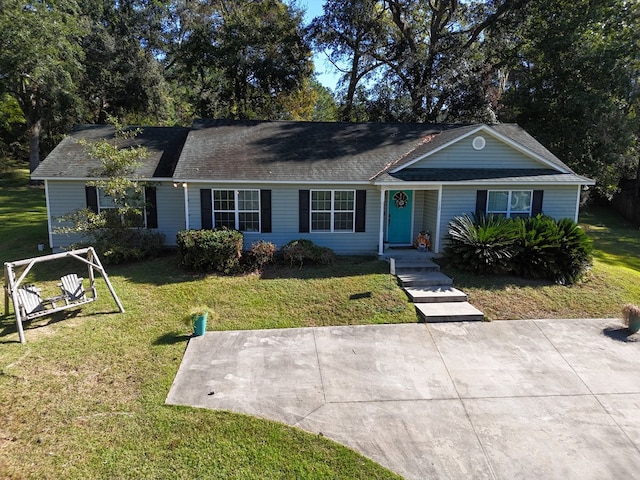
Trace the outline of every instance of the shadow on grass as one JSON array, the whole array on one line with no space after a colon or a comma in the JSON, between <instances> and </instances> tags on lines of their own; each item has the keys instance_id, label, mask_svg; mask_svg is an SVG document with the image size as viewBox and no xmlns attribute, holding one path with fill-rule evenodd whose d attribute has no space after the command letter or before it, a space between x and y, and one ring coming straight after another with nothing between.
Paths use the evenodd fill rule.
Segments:
<instances>
[{"instance_id":1,"label":"shadow on grass","mask_svg":"<svg viewBox=\"0 0 640 480\"><path fill-rule=\"evenodd\" d=\"M267 280L282 279L317 279L347 277L389 273L389 263L380 260L376 257L368 256L338 256L336 261L331 265L313 265L293 266L285 264L276 264L267 266L261 274L261 279Z\"/></svg>"},{"instance_id":2,"label":"shadow on grass","mask_svg":"<svg viewBox=\"0 0 640 480\"><path fill-rule=\"evenodd\" d=\"M603 329L603 334L609 338L617 341L624 342L636 342L640 341L640 334L637 333L635 334L630 333L628 329L625 327L616 328L612 327L607 327Z\"/></svg>"},{"instance_id":3,"label":"shadow on grass","mask_svg":"<svg viewBox=\"0 0 640 480\"><path fill-rule=\"evenodd\" d=\"M173 345L179 343L186 342L193 336L185 334L176 332L169 332L157 338L153 343L155 345Z\"/></svg>"},{"instance_id":4,"label":"shadow on grass","mask_svg":"<svg viewBox=\"0 0 640 480\"><path fill-rule=\"evenodd\" d=\"M29 331L46 327L75 317L82 311L78 310L65 310L65 311L54 313L47 317L42 317L35 319L25 321L22 323L26 338ZM19 343L19 339L13 340L8 340L6 337L17 333L15 314L4 314L0 319L0 343Z\"/></svg>"},{"instance_id":5,"label":"shadow on grass","mask_svg":"<svg viewBox=\"0 0 640 480\"><path fill-rule=\"evenodd\" d=\"M449 266L444 259L438 259L437 263L441 266L441 271L454 280L454 284L458 289L471 288L475 288L487 290L494 290L498 291L513 287L522 288L528 287L537 288L556 285L553 281L547 280L523 278L514 275L484 274L476 274L460 270Z\"/></svg>"}]
</instances>

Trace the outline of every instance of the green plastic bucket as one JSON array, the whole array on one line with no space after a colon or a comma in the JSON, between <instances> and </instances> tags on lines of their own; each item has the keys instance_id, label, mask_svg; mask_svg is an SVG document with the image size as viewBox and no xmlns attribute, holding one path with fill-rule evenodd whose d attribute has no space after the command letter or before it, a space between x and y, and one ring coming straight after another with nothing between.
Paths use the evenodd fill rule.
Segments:
<instances>
[{"instance_id":1,"label":"green plastic bucket","mask_svg":"<svg viewBox=\"0 0 640 480\"><path fill-rule=\"evenodd\" d=\"M194 336L201 336L205 334L206 330L206 325L208 313L203 315L193 315L193 322Z\"/></svg>"}]
</instances>

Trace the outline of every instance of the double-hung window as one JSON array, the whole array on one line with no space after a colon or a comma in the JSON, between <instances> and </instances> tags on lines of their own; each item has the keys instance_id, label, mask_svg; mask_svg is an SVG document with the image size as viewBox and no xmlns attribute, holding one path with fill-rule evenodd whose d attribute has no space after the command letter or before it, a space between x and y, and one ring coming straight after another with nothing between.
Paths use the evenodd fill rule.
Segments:
<instances>
[{"instance_id":1,"label":"double-hung window","mask_svg":"<svg viewBox=\"0 0 640 480\"><path fill-rule=\"evenodd\" d=\"M220 228L225 227L245 232L260 232L261 227L260 222L260 190L219 190L213 189L213 223L215 228Z\"/></svg>"},{"instance_id":2,"label":"double-hung window","mask_svg":"<svg viewBox=\"0 0 640 480\"><path fill-rule=\"evenodd\" d=\"M529 190L501 190L499 191L489 191L487 198L487 214L492 214L510 217L530 217L532 210L533 191Z\"/></svg>"},{"instance_id":3,"label":"double-hung window","mask_svg":"<svg viewBox=\"0 0 640 480\"><path fill-rule=\"evenodd\" d=\"M120 223L127 227L146 227L145 211L144 207L145 203L144 192L136 193L132 191L128 195L127 202L135 208L127 209L125 213L121 213L111 197L106 194L102 189L97 189L97 207L98 213L104 213L108 222L112 222L116 224Z\"/></svg>"},{"instance_id":4,"label":"double-hung window","mask_svg":"<svg viewBox=\"0 0 640 480\"><path fill-rule=\"evenodd\" d=\"M310 214L311 216L311 232L354 232L355 212L355 190L311 190Z\"/></svg>"}]
</instances>

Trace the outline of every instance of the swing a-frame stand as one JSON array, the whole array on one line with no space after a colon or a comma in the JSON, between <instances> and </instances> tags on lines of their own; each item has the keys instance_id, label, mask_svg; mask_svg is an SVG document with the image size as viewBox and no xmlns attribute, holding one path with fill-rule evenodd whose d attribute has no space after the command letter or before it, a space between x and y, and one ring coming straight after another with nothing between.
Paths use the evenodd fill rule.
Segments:
<instances>
[{"instance_id":1,"label":"swing a-frame stand","mask_svg":"<svg viewBox=\"0 0 640 480\"><path fill-rule=\"evenodd\" d=\"M43 316L49 315L97 300L97 292L95 286L95 270L100 273L120 311L125 311L93 247L89 247L81 249L69 251L11 262L4 262L5 315L9 313L9 299L12 300L19 337L22 343L26 343L22 322ZM85 264L88 270L89 289L85 290L83 283L83 279L76 274L63 275L59 284L61 291L60 295L48 298L41 298L40 289L33 285L23 285L25 278L35 264L64 258L73 258Z\"/></svg>"}]
</instances>

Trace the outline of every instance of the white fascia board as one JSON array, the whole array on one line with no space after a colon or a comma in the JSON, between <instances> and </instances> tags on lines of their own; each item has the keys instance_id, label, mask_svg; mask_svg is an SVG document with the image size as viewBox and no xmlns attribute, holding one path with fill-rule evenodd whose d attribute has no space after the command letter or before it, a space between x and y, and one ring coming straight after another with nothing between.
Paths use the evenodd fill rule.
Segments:
<instances>
[{"instance_id":1,"label":"white fascia board","mask_svg":"<svg viewBox=\"0 0 640 480\"><path fill-rule=\"evenodd\" d=\"M560 167L551 162L502 134L496 131L489 126L484 124L454 139L406 164L391 170L390 173L396 173L456 143L464 139L481 132L485 133L507 144L521 153L549 167L562 173L572 173L568 170Z\"/></svg>"},{"instance_id":2,"label":"white fascia board","mask_svg":"<svg viewBox=\"0 0 640 480\"><path fill-rule=\"evenodd\" d=\"M489 187L497 185L503 186L518 185L529 185L536 186L540 185L547 186L588 185L595 185L595 181L566 181L562 182L556 181L540 181L532 182L524 181L520 182L514 181L494 181L490 182L472 181L447 181L443 182L433 182L407 183L387 182L375 183L375 185L387 189L436 189L441 186L484 186Z\"/></svg>"},{"instance_id":3,"label":"white fascia board","mask_svg":"<svg viewBox=\"0 0 640 480\"><path fill-rule=\"evenodd\" d=\"M317 181L295 180L245 180L241 179L231 180L219 180L213 179L205 180L201 179L193 180L173 179L172 181L176 183L199 184L244 184L267 185L273 184L286 185L372 185L371 181Z\"/></svg>"},{"instance_id":4,"label":"white fascia board","mask_svg":"<svg viewBox=\"0 0 640 480\"><path fill-rule=\"evenodd\" d=\"M54 181L81 181L85 182L106 180L110 177L32 177L33 180ZM175 182L175 180L171 178L167 177L155 177L151 178L136 178L135 181L146 182Z\"/></svg>"}]
</instances>

